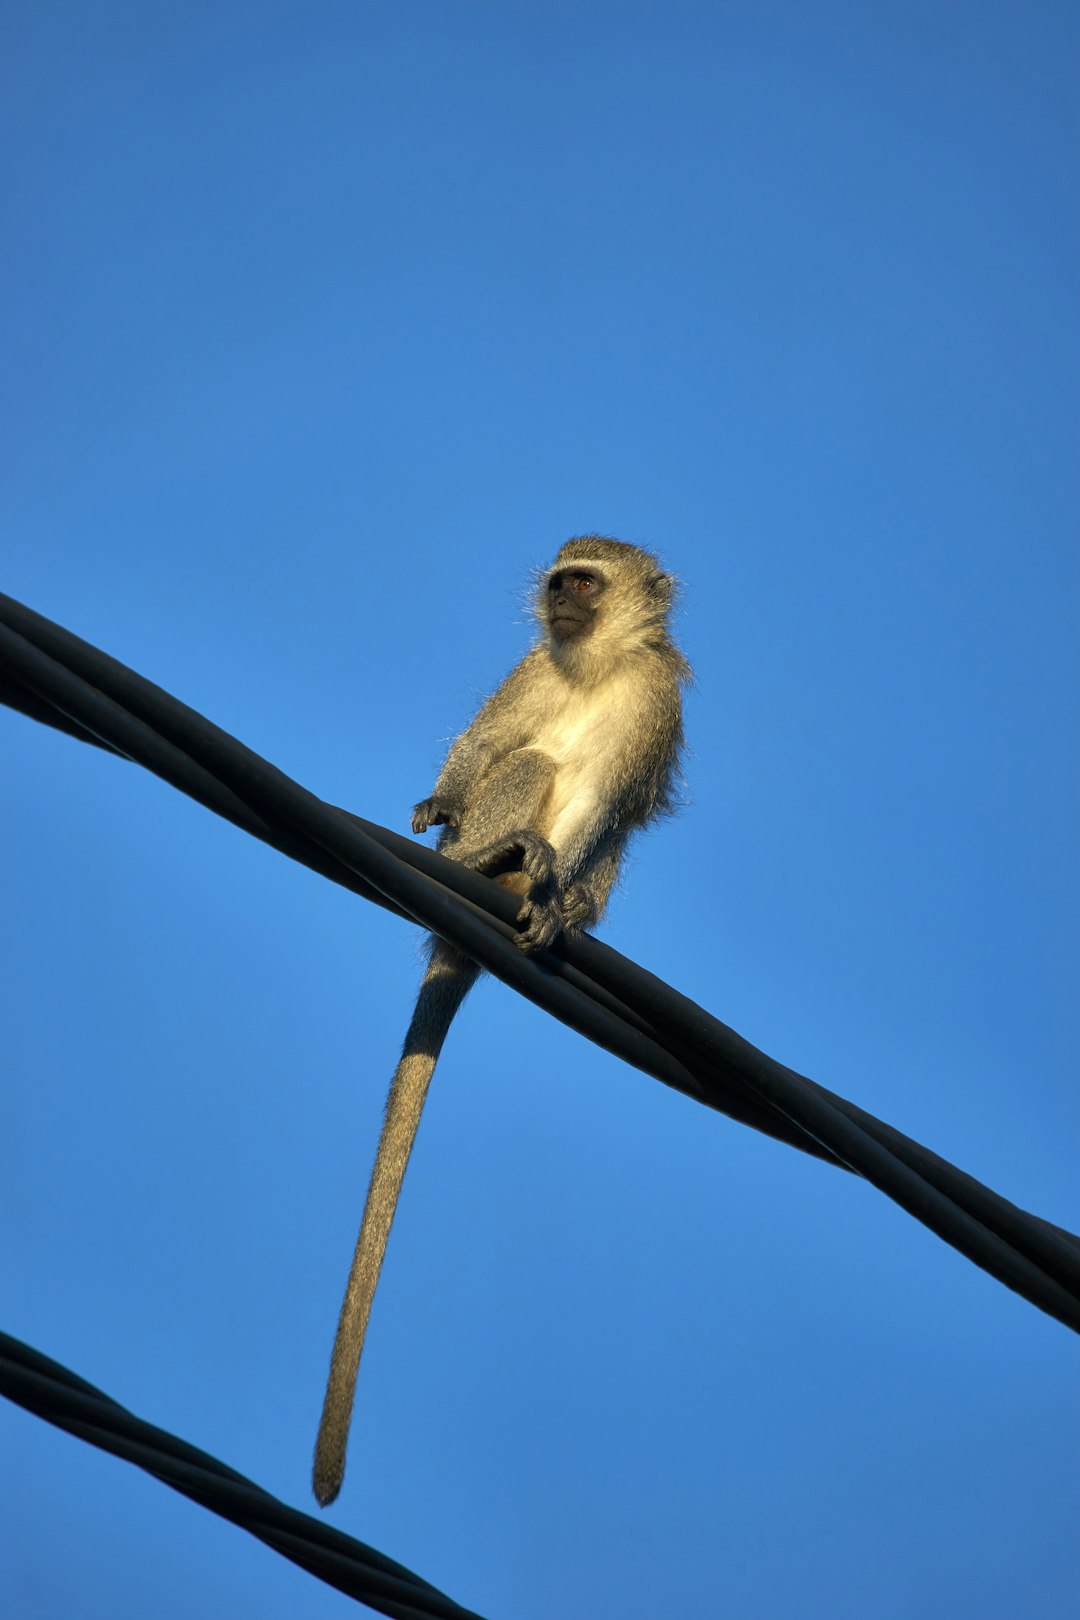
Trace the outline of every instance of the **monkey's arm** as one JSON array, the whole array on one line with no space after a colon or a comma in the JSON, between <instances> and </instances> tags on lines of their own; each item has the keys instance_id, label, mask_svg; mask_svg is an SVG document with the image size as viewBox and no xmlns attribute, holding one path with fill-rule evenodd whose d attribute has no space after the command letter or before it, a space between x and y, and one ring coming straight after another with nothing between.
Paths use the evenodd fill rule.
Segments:
<instances>
[{"instance_id":1,"label":"monkey's arm","mask_svg":"<svg viewBox=\"0 0 1080 1620\"><path fill-rule=\"evenodd\" d=\"M528 669L532 656L528 654L484 704L468 728L456 738L446 758L431 796L415 805L412 818L413 832L420 833L435 825L459 826L475 784L508 753L524 745L529 736L522 698L528 683Z\"/></svg>"}]
</instances>

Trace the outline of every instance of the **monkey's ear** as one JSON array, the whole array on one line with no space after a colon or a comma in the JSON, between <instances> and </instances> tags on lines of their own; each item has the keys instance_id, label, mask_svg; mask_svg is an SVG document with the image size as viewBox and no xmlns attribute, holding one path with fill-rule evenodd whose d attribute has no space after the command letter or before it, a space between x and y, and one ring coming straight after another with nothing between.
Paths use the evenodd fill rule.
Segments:
<instances>
[{"instance_id":1,"label":"monkey's ear","mask_svg":"<svg viewBox=\"0 0 1080 1620\"><path fill-rule=\"evenodd\" d=\"M676 589L676 582L673 576L660 572L651 577L648 582L648 590L653 599L661 610L666 612L671 606L674 600Z\"/></svg>"}]
</instances>

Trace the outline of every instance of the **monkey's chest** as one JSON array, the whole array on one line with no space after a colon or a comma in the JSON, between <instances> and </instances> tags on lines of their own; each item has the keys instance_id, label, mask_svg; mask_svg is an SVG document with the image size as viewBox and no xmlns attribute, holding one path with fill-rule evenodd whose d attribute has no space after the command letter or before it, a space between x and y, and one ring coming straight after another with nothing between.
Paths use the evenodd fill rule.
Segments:
<instances>
[{"instance_id":1,"label":"monkey's chest","mask_svg":"<svg viewBox=\"0 0 1080 1620\"><path fill-rule=\"evenodd\" d=\"M549 757L555 766L555 776L548 802L546 819L549 830L568 811L587 813L590 806L604 797L604 783L610 779L617 760L616 740L620 734L618 692L606 690L574 705L571 709L539 726L531 745Z\"/></svg>"},{"instance_id":2,"label":"monkey's chest","mask_svg":"<svg viewBox=\"0 0 1080 1620\"><path fill-rule=\"evenodd\" d=\"M569 707L566 711L540 722L529 745L548 755L559 771L587 769L590 762L603 758L608 750L607 740L617 726L618 702L616 692L606 690Z\"/></svg>"}]
</instances>

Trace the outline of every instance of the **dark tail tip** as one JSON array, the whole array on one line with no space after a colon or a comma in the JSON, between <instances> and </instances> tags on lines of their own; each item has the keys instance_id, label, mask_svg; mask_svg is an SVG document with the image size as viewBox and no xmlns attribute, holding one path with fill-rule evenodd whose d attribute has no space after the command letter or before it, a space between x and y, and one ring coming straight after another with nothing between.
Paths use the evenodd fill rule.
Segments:
<instances>
[{"instance_id":1,"label":"dark tail tip","mask_svg":"<svg viewBox=\"0 0 1080 1620\"><path fill-rule=\"evenodd\" d=\"M343 1462L330 1462L326 1459L316 1455L312 1478L313 1493L320 1507L325 1508L331 1505L339 1494L343 1480L344 1469Z\"/></svg>"}]
</instances>

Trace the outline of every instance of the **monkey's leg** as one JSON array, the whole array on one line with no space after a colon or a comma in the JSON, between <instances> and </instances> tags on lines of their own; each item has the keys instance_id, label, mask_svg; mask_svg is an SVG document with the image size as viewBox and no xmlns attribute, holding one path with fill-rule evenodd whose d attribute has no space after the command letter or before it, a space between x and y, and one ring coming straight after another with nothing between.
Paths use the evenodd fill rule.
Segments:
<instances>
[{"instance_id":1,"label":"monkey's leg","mask_svg":"<svg viewBox=\"0 0 1080 1620\"><path fill-rule=\"evenodd\" d=\"M361 1227L341 1310L314 1457L313 1491L321 1506L329 1505L340 1491L359 1363L372 1304L405 1171L414 1142L432 1073L453 1017L479 974L477 967L435 939L397 1069L392 1080Z\"/></svg>"},{"instance_id":2,"label":"monkey's leg","mask_svg":"<svg viewBox=\"0 0 1080 1620\"><path fill-rule=\"evenodd\" d=\"M551 943L563 926L554 849L539 829L547 824L549 803L556 774L555 762L541 750L522 748L505 755L479 779L471 795L458 838L445 849L454 859L486 875L498 877L504 886L522 894L523 904L517 920L520 930L516 940L524 951L538 950Z\"/></svg>"},{"instance_id":3,"label":"monkey's leg","mask_svg":"<svg viewBox=\"0 0 1080 1620\"><path fill-rule=\"evenodd\" d=\"M497 842L522 829L538 830L555 778L555 764L549 755L536 748L517 748L505 754L474 779L469 789L461 822L460 843L463 851L474 851Z\"/></svg>"}]
</instances>

